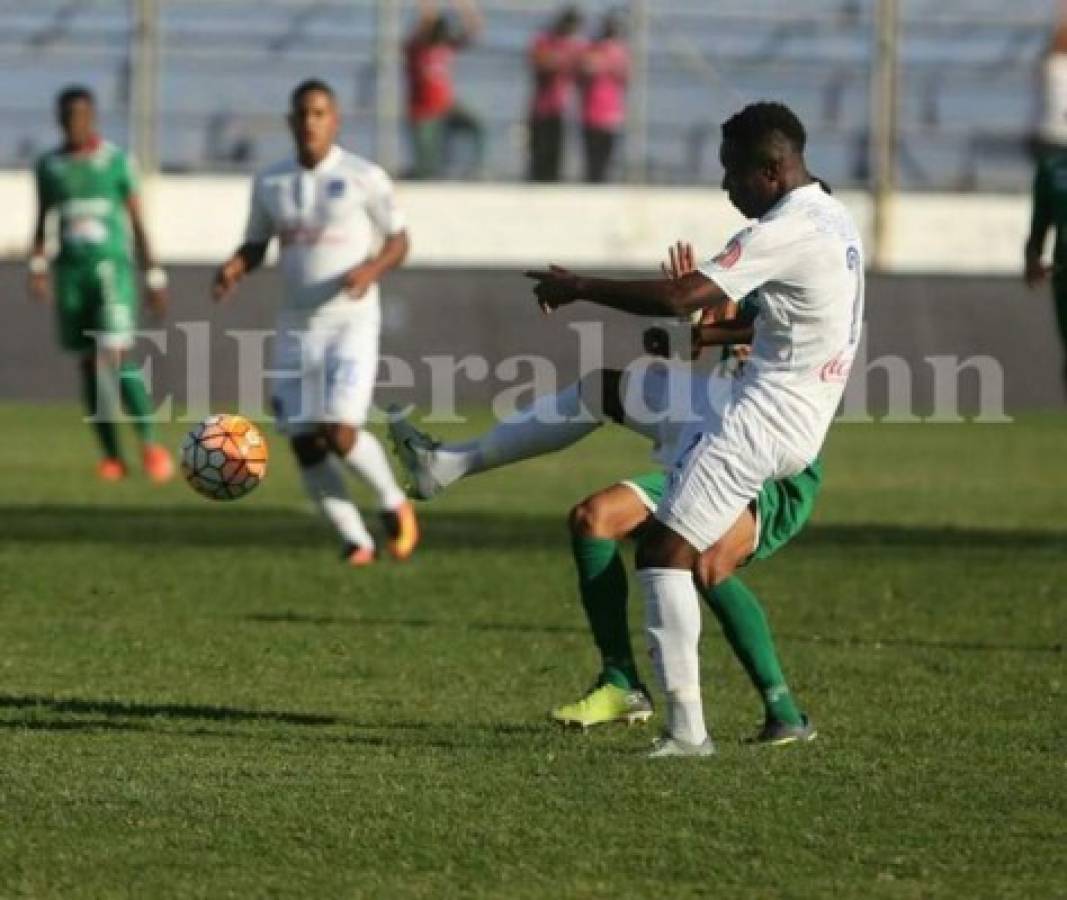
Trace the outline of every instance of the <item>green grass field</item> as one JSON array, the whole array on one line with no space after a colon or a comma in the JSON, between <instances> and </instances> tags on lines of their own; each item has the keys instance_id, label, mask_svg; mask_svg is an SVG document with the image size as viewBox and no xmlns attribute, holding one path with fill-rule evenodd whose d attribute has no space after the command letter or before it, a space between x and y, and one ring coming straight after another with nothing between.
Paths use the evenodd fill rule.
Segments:
<instances>
[{"instance_id":1,"label":"green grass field","mask_svg":"<svg viewBox=\"0 0 1067 900\"><path fill-rule=\"evenodd\" d=\"M705 702L720 754L711 760L646 761L640 754L655 733L652 728L565 734L549 726L543 713L586 687L596 669L573 584L563 520L568 505L596 487L649 466L643 446L626 434L604 430L583 448L470 482L424 510L425 545L412 563L351 572L338 565L330 536L301 500L292 465L276 439L272 474L255 495L237 504L211 505L179 483L155 490L138 479L114 487L93 482L91 438L73 409L0 406L0 897L804 897L1065 896L1065 633L1067 629L1067 485L1063 422L1050 416L1003 426L837 426L827 449L827 485L814 521L802 538L748 575L770 610L792 685L820 726L814 745L762 752L740 745L759 723L759 706L709 615L703 642ZM631 619L639 647L642 614L636 595Z\"/></svg>"}]
</instances>

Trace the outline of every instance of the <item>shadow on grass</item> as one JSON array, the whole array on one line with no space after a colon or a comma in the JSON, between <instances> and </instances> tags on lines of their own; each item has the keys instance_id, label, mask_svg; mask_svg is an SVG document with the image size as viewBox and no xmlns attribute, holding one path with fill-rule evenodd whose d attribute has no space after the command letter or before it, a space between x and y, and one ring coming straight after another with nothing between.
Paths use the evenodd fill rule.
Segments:
<instances>
[{"instance_id":1,"label":"shadow on grass","mask_svg":"<svg viewBox=\"0 0 1067 900\"><path fill-rule=\"evenodd\" d=\"M924 649L976 652L1006 652L1048 654L1057 654L1065 652L1063 643L1038 644L1002 643L975 641L935 640L931 639L883 637L871 638L783 634L779 636L782 642L790 642L848 648L852 647Z\"/></svg>"},{"instance_id":2,"label":"shadow on grass","mask_svg":"<svg viewBox=\"0 0 1067 900\"><path fill-rule=\"evenodd\" d=\"M58 505L0 505L0 532L9 543L100 543L138 546L249 547L264 549L329 546L329 533L311 513L283 507L237 506L165 507ZM811 524L797 539L797 546L857 548L861 547L937 551L942 549L967 550L1009 549L1014 550L1054 549L1067 551L1067 531L899 525L876 523L824 524ZM558 515L524 515L486 510L436 511L432 505L420 507L426 549L494 550L523 548L564 549L568 546L563 508Z\"/></svg>"},{"instance_id":3,"label":"shadow on grass","mask_svg":"<svg viewBox=\"0 0 1067 900\"><path fill-rule=\"evenodd\" d=\"M118 732L180 737L242 739L284 743L305 741L392 748L410 746L455 750L482 747L521 746L513 739L549 733L550 729L541 724L494 722L457 724L453 722L441 724L400 719L373 721L326 715L246 709L209 705L164 703L158 704L75 698L54 698L38 695L0 695L0 708L31 712L22 718L0 719L0 729L35 732L84 734ZM298 726L343 726L347 732L318 734L312 737L302 728L297 732L267 732L215 727L224 724L240 725L249 723L269 723ZM214 724L179 727L190 721L206 721Z\"/></svg>"},{"instance_id":4,"label":"shadow on grass","mask_svg":"<svg viewBox=\"0 0 1067 900\"><path fill-rule=\"evenodd\" d=\"M520 623L463 621L402 618L350 616L313 616L288 611L283 613L271 613L255 614L243 617L242 621L264 624L289 625L299 625L363 627L386 626L475 631L556 634L584 634L588 631L584 627Z\"/></svg>"}]
</instances>

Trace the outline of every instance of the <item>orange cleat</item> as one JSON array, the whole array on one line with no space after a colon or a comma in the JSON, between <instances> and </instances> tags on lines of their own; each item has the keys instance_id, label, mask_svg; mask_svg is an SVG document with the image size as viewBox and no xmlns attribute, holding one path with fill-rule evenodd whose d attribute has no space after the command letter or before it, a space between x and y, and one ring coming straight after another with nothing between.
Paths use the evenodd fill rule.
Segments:
<instances>
[{"instance_id":1,"label":"orange cleat","mask_svg":"<svg viewBox=\"0 0 1067 900\"><path fill-rule=\"evenodd\" d=\"M376 560L376 555L374 549L353 545L346 545L342 553L342 561L351 567L358 568L366 567L372 565Z\"/></svg>"},{"instance_id":2,"label":"orange cleat","mask_svg":"<svg viewBox=\"0 0 1067 900\"><path fill-rule=\"evenodd\" d=\"M174 464L169 452L161 444L145 444L142 453L142 464L145 473L150 480L158 484L164 483L173 478L175 471Z\"/></svg>"},{"instance_id":3,"label":"orange cleat","mask_svg":"<svg viewBox=\"0 0 1067 900\"><path fill-rule=\"evenodd\" d=\"M118 482L125 478L127 474L127 470L124 463L121 459L112 457L102 459L98 464L96 471L98 478L103 481L110 482Z\"/></svg>"},{"instance_id":4,"label":"orange cleat","mask_svg":"<svg viewBox=\"0 0 1067 900\"><path fill-rule=\"evenodd\" d=\"M409 501L405 501L399 506L392 510L383 512L382 517L383 524L388 535L388 549L393 558L399 561L407 560L414 552L418 544L420 536L418 524L413 506Z\"/></svg>"}]
</instances>

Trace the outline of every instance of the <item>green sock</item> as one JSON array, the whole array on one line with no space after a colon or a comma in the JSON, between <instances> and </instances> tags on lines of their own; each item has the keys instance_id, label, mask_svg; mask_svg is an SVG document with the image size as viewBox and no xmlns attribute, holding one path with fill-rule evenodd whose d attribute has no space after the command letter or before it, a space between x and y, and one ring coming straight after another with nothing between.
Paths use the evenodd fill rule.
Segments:
<instances>
[{"instance_id":1,"label":"green sock","mask_svg":"<svg viewBox=\"0 0 1067 900\"><path fill-rule=\"evenodd\" d=\"M629 636L627 613L627 578L617 541L585 537L575 537L572 541L572 550L578 573L580 595L596 645L602 657L601 681L626 689L640 685Z\"/></svg>"},{"instance_id":2,"label":"green sock","mask_svg":"<svg viewBox=\"0 0 1067 900\"><path fill-rule=\"evenodd\" d=\"M782 672L766 616L757 598L736 575L703 593L721 625L725 636L763 701L767 715L788 724L801 724L802 716L791 694Z\"/></svg>"},{"instance_id":3,"label":"green sock","mask_svg":"<svg viewBox=\"0 0 1067 900\"><path fill-rule=\"evenodd\" d=\"M80 367L83 403L105 457L116 458L120 457L116 425L108 410L113 410L113 383L106 382L101 388L104 392L105 408L102 412L99 408L99 399L97 369L93 363L83 363Z\"/></svg>"},{"instance_id":4,"label":"green sock","mask_svg":"<svg viewBox=\"0 0 1067 900\"><path fill-rule=\"evenodd\" d=\"M152 416L151 401L138 368L130 363L123 363L120 370L119 377L123 404L127 413L134 419L134 426L142 442L153 444L156 440L156 432Z\"/></svg>"}]
</instances>

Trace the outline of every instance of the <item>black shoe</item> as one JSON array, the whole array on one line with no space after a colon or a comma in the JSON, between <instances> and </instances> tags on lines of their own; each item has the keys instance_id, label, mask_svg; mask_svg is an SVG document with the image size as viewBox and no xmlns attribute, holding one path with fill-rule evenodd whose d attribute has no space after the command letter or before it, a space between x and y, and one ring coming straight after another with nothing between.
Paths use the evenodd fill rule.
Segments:
<instances>
[{"instance_id":1,"label":"black shoe","mask_svg":"<svg viewBox=\"0 0 1067 900\"><path fill-rule=\"evenodd\" d=\"M746 742L752 745L771 746L783 746L795 743L806 743L816 739L817 731L806 715L802 715L802 720L800 724L789 724L770 717L766 719L763 728L755 737Z\"/></svg>"}]
</instances>

